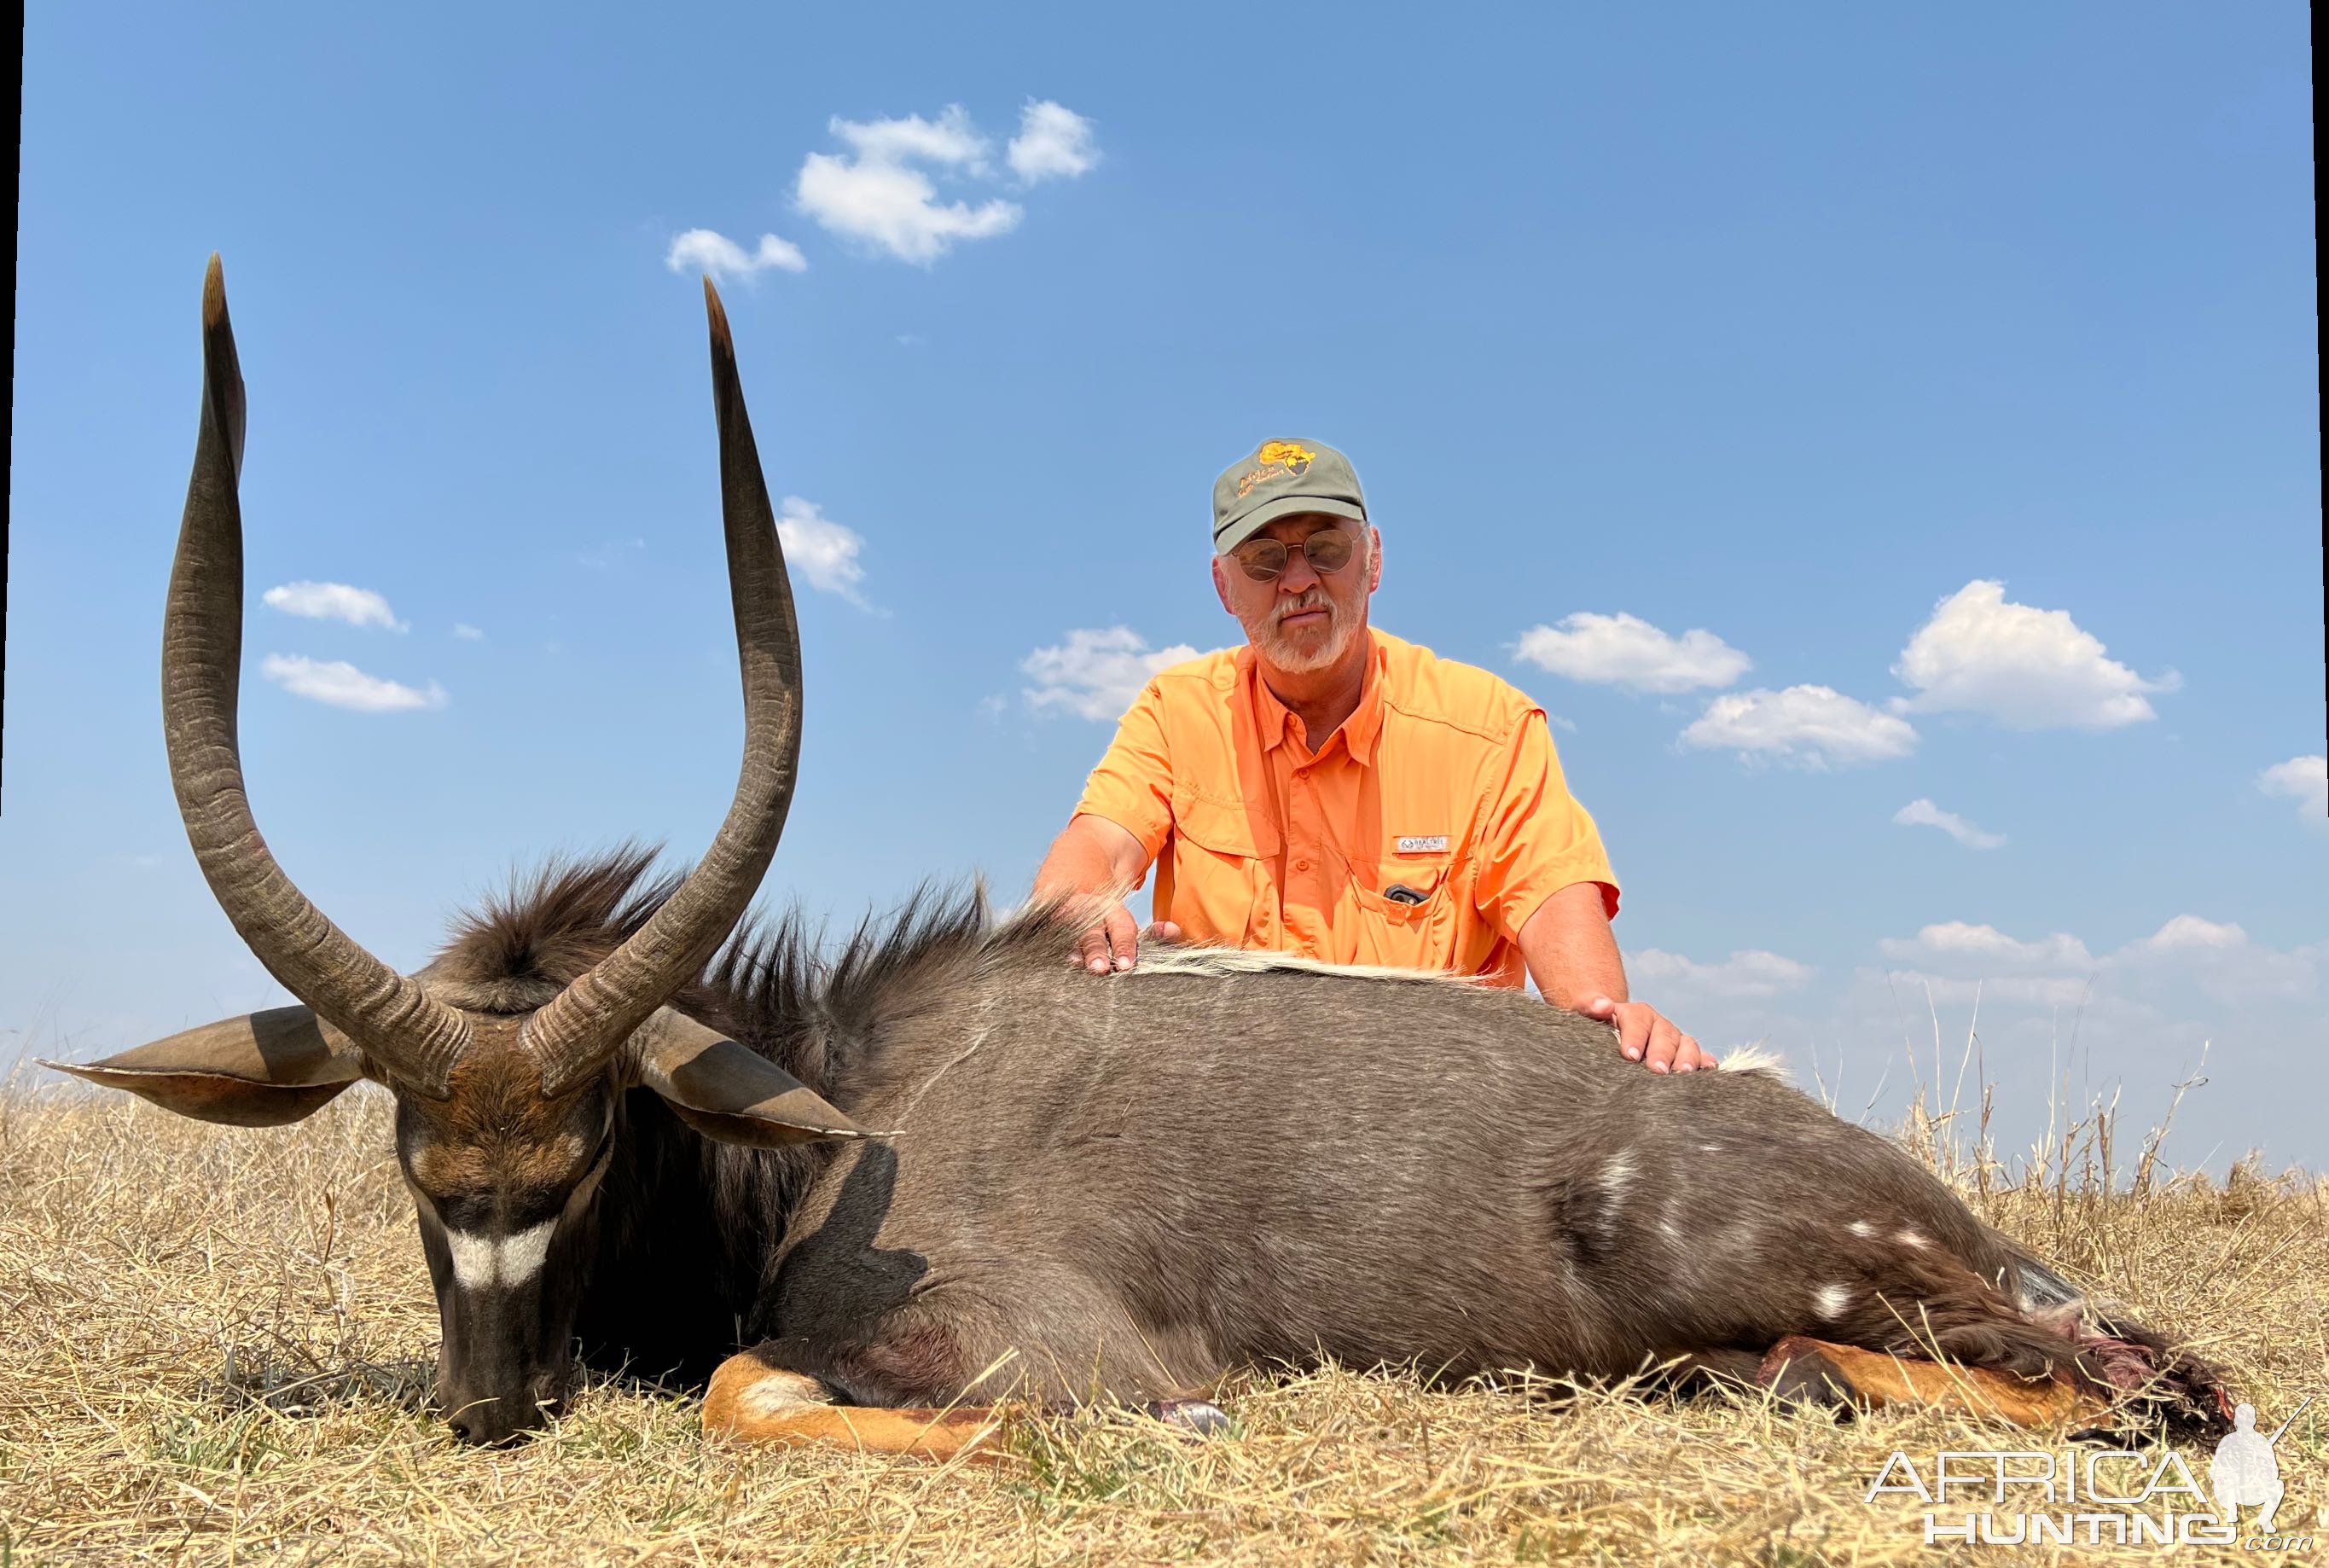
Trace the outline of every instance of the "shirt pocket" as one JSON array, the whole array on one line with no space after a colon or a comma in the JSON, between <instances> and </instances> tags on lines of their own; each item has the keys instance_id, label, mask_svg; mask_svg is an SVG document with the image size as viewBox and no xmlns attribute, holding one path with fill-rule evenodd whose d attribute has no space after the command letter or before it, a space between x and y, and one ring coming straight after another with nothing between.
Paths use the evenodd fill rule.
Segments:
<instances>
[{"instance_id":1,"label":"shirt pocket","mask_svg":"<svg viewBox=\"0 0 2329 1568\"><path fill-rule=\"evenodd\" d=\"M1180 923L1189 940L1242 946L1248 939L1262 880L1259 843L1243 804L1224 802L1184 789L1176 789L1173 801L1174 882L1170 911L1161 916Z\"/></svg>"},{"instance_id":2,"label":"shirt pocket","mask_svg":"<svg viewBox=\"0 0 2329 1568\"><path fill-rule=\"evenodd\" d=\"M1352 895L1360 913L1355 958L1357 962L1419 969L1446 970L1455 964L1459 909L1455 891L1459 869L1449 857L1403 856L1377 863L1351 862ZM1388 896L1388 890L1395 885L1422 895L1420 902Z\"/></svg>"}]
</instances>

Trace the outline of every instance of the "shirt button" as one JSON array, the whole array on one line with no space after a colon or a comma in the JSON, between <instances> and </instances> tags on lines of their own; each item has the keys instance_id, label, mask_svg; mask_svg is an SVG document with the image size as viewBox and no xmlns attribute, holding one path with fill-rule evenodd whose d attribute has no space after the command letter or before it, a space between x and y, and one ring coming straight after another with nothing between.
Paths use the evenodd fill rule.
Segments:
<instances>
[{"instance_id":1,"label":"shirt button","mask_svg":"<svg viewBox=\"0 0 2329 1568\"><path fill-rule=\"evenodd\" d=\"M1295 864L1295 870L1305 873L1310 869L1310 863L1306 860L1297 859Z\"/></svg>"}]
</instances>

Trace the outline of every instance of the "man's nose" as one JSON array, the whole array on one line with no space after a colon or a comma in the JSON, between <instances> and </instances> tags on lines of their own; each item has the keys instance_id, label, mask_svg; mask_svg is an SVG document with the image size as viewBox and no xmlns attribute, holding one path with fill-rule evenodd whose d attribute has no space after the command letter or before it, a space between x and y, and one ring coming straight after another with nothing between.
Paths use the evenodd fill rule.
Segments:
<instances>
[{"instance_id":1,"label":"man's nose","mask_svg":"<svg viewBox=\"0 0 2329 1568\"><path fill-rule=\"evenodd\" d=\"M1287 562L1279 577L1278 585L1280 592L1291 596L1298 596L1320 585L1322 580L1306 554L1297 549L1289 552Z\"/></svg>"}]
</instances>

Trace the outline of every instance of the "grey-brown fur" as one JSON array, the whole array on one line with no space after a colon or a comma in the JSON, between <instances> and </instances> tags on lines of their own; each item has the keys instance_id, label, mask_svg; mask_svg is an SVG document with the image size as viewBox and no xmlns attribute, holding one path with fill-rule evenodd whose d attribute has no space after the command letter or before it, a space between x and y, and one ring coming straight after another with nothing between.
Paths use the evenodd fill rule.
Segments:
<instances>
[{"instance_id":1,"label":"grey-brown fur","mask_svg":"<svg viewBox=\"0 0 2329 1568\"><path fill-rule=\"evenodd\" d=\"M887 930L864 929L821 965L796 926L740 939L678 1006L744 1041L889 1139L753 1153L695 1139L694 1179L662 1185L655 1214L706 1204L720 1230L752 1240L712 1281L723 1317L853 1403L915 1406L1014 1387L1049 1398L1155 1399L1251 1363L1405 1364L1452 1376L1505 1369L1618 1376L1674 1355L1761 1351L1791 1332L1919 1355L1933 1348L2036 1376L2074 1357L2074 1340L2010 1298L2061 1289L1896 1148L1763 1072L1653 1076L1621 1060L1606 1027L1507 990L1285 969L1226 977L1149 971L1095 978L1065 963L1070 929L1051 911L992 923L971 900L921 903ZM639 921L655 893L636 854L565 870L468 929L430 972L476 986L516 976L555 983ZM600 1348L699 1370L740 1340L648 1351L607 1330ZM637 1268L618 1245L586 1266L617 1279ZM635 1202L610 1175L602 1203L619 1215ZM1842 1310L1822 1311L1823 1288L1843 1291Z\"/></svg>"}]
</instances>

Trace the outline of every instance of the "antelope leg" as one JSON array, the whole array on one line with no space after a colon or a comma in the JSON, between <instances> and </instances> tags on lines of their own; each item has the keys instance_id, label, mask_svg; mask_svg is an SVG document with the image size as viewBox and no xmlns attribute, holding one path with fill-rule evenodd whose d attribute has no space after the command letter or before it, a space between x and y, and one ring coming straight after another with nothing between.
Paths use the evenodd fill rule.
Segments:
<instances>
[{"instance_id":1,"label":"antelope leg","mask_svg":"<svg viewBox=\"0 0 2329 1568\"><path fill-rule=\"evenodd\" d=\"M1885 1353L1792 1336L1779 1341L1763 1358L1758 1381L1784 1389L1822 1385L1862 1408L1899 1406L1950 1410L2025 1427L2047 1427L2067 1423L2090 1423L2107 1413L2106 1403L2061 1376L2032 1382L1995 1369L1899 1357Z\"/></svg>"},{"instance_id":2,"label":"antelope leg","mask_svg":"<svg viewBox=\"0 0 2329 1568\"><path fill-rule=\"evenodd\" d=\"M705 1396L702 1419L706 1433L792 1446L819 1446L945 1460L965 1455L988 1460L1001 1458L998 1422L987 1407L896 1409L834 1404L818 1379L780 1365L759 1347L732 1355L715 1371Z\"/></svg>"}]
</instances>

